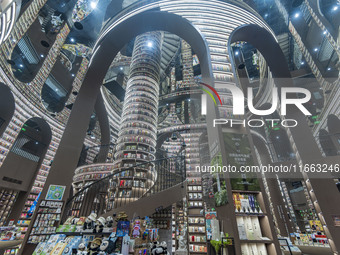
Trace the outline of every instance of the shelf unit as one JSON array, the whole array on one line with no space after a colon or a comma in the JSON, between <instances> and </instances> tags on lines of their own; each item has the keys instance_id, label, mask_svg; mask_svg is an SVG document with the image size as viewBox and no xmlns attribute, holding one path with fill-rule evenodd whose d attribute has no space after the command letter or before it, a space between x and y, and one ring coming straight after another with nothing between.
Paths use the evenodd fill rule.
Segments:
<instances>
[{"instance_id":1,"label":"shelf unit","mask_svg":"<svg viewBox=\"0 0 340 255\"><path fill-rule=\"evenodd\" d=\"M187 194L188 216L187 222L188 224L188 243L189 245L188 250L190 254L203 253L207 253L207 241L206 230L205 211L205 207L203 199L202 186L202 181L201 177L187 177Z\"/></svg>"},{"instance_id":2,"label":"shelf unit","mask_svg":"<svg viewBox=\"0 0 340 255\"><path fill-rule=\"evenodd\" d=\"M241 247L242 253L252 254L248 252L252 252L255 254L275 254L276 252L271 239L273 235L270 228L268 218L263 202L262 192L258 191L237 190L233 190L233 199L237 224L238 231Z\"/></svg>"}]
</instances>

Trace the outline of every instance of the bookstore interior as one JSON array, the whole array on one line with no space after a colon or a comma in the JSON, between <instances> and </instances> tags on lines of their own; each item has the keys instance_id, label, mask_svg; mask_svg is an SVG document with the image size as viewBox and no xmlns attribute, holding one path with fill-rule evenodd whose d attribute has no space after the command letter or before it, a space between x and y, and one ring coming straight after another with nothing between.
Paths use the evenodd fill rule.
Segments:
<instances>
[{"instance_id":1,"label":"bookstore interior","mask_svg":"<svg viewBox=\"0 0 340 255\"><path fill-rule=\"evenodd\" d=\"M161 254L188 255L204 254L215 255L337 255L340 251L340 0L0 0L0 254L68 255L157 255Z\"/></svg>"}]
</instances>

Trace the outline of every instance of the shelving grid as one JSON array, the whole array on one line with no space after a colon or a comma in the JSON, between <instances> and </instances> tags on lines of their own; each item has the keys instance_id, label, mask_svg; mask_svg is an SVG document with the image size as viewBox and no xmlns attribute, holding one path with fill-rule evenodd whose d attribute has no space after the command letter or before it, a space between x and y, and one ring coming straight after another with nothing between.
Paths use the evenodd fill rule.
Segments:
<instances>
[{"instance_id":1,"label":"shelving grid","mask_svg":"<svg viewBox=\"0 0 340 255\"><path fill-rule=\"evenodd\" d=\"M190 254L207 254L207 239L206 232L205 211L205 207L203 199L202 184L201 177L196 177L192 178L190 176L187 180L187 200L188 216L187 220L188 228L188 241L189 245L188 250Z\"/></svg>"}]
</instances>

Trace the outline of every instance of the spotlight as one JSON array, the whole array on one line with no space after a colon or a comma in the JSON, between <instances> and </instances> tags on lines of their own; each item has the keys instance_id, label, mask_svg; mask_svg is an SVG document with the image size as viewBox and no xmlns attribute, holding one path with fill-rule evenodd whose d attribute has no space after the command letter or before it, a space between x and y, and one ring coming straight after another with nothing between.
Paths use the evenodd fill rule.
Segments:
<instances>
[{"instance_id":1,"label":"spotlight","mask_svg":"<svg viewBox=\"0 0 340 255\"><path fill-rule=\"evenodd\" d=\"M97 3L95 2L91 2L90 5L92 9L96 9L97 5Z\"/></svg>"}]
</instances>

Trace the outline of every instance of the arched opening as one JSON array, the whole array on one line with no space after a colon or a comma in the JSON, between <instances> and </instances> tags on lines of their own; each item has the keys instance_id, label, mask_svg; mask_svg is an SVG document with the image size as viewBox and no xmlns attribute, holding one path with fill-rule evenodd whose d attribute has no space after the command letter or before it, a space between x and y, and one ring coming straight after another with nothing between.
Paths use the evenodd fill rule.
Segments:
<instances>
[{"instance_id":1,"label":"arched opening","mask_svg":"<svg viewBox=\"0 0 340 255\"><path fill-rule=\"evenodd\" d=\"M2 135L10 121L11 120L15 110L15 102L14 97L9 87L2 83L0 83L0 136L2 136Z\"/></svg>"},{"instance_id":2,"label":"arched opening","mask_svg":"<svg viewBox=\"0 0 340 255\"><path fill-rule=\"evenodd\" d=\"M321 147L322 148L325 155L328 156L333 156L337 155L337 151L336 147L333 142L331 136L325 129L321 129L319 132L319 140Z\"/></svg>"},{"instance_id":3,"label":"arched opening","mask_svg":"<svg viewBox=\"0 0 340 255\"><path fill-rule=\"evenodd\" d=\"M46 121L38 117L34 117L27 120L22 127L22 128L12 146L1 168L0 175L0 182L2 186L23 191L28 191L39 167L43 160L52 137L51 129Z\"/></svg>"},{"instance_id":4,"label":"arched opening","mask_svg":"<svg viewBox=\"0 0 340 255\"><path fill-rule=\"evenodd\" d=\"M185 40L190 45L200 60L202 73L202 81L209 83L212 73L209 59L210 57L207 45L199 31L194 28L192 24L185 19L175 14L154 11L137 14L103 33L106 35L104 40L103 38L99 39L97 44L93 51L94 53L90 62L90 66L82 86L77 97L77 99L73 106L70 118L66 129L68 129L70 134L74 132L79 135L62 140L51 169L62 163L64 170L68 169L65 173L71 181L73 175L72 171L78 162L79 157L91 114L96 100L96 95L100 92L100 87L109 67L117 53L122 49L124 45L138 35L150 31L166 31L177 35ZM64 159L58 160L59 156ZM154 22L155 19L160 22ZM91 95L90 99L87 95ZM51 170L52 177L54 175Z\"/></svg>"}]
</instances>

